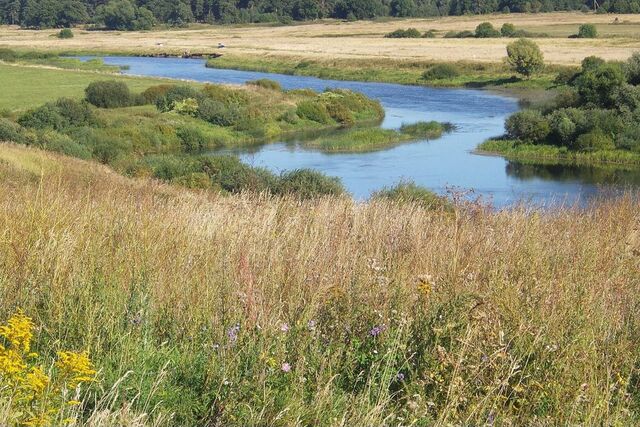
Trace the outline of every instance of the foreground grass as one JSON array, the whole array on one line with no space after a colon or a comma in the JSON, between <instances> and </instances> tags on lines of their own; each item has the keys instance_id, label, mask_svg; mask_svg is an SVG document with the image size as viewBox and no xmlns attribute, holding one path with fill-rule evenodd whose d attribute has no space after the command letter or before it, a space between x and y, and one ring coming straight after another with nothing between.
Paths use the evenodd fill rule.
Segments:
<instances>
[{"instance_id":1,"label":"foreground grass","mask_svg":"<svg viewBox=\"0 0 640 427\"><path fill-rule=\"evenodd\" d=\"M477 206L459 206L451 213L425 210L417 205L382 201L360 204L346 198L326 198L310 202L245 195L229 197L186 191L145 179L129 180L97 165L3 144L0 153L0 317L3 321L20 307L40 325L32 348L46 358L59 349L88 350L99 371L99 381L83 399L82 413L88 425L477 425L481 424L626 425L638 423L639 299L637 205L631 198L598 204L581 211L569 208L538 214L520 208L496 213ZM6 404L0 401L0 425Z\"/></svg>"},{"instance_id":2,"label":"foreground grass","mask_svg":"<svg viewBox=\"0 0 640 427\"><path fill-rule=\"evenodd\" d=\"M620 149L603 151L587 152L572 151L564 147L554 145L524 144L518 141L506 140L488 140L484 142L477 147L477 151L481 153L501 155L509 159L544 162L546 161L567 162L588 165L607 164L632 167L640 166L640 153Z\"/></svg>"}]
</instances>

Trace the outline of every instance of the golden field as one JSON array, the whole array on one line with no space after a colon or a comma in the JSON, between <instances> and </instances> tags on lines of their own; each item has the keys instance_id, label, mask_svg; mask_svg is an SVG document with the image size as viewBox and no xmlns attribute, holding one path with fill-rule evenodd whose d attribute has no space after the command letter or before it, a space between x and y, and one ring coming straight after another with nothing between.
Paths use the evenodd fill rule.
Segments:
<instances>
[{"instance_id":1,"label":"golden field","mask_svg":"<svg viewBox=\"0 0 640 427\"><path fill-rule=\"evenodd\" d=\"M143 53L161 53L206 52L218 51L217 44L221 42L227 46L221 53L237 56L256 58L263 57L290 57L322 60L351 58L408 61L452 61L501 62L505 54L505 47L510 39L445 39L441 37L448 31L472 30L481 22L488 21L498 28L507 21L527 31L548 33L551 37L536 39L550 64L576 65L586 56L595 55L611 60L624 60L633 52L640 49L640 15L587 14L572 12L543 14L501 14L497 15L353 22L324 21L288 26L194 26L188 29L159 30L147 32L98 32L77 30L74 39L62 40L55 38L56 30L31 31L7 26L0 27L0 46L29 49L80 50L96 50L104 52ZM399 28L414 27L422 31L435 29L439 37L433 39L384 39L383 35ZM569 39L568 35L575 34L581 23L597 23L601 36L597 39ZM619 20L619 24L613 24L615 18Z\"/></svg>"}]
</instances>

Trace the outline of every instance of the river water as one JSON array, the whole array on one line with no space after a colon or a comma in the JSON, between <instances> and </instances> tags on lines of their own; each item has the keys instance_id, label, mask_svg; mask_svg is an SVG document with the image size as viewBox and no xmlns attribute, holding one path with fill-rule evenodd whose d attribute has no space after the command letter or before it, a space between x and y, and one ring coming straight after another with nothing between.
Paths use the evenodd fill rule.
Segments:
<instances>
[{"instance_id":1,"label":"river water","mask_svg":"<svg viewBox=\"0 0 640 427\"><path fill-rule=\"evenodd\" d=\"M234 151L245 163L268 168L276 173L299 168L312 168L339 178L356 199L365 199L374 191L401 181L413 181L441 194L451 191L473 190L473 194L500 207L522 202L548 206L562 204L583 204L595 196L610 197L624 189L640 185L640 171L627 171L571 166L530 166L496 157L473 154L475 147L484 140L503 133L505 117L518 110L517 100L480 90L431 88L391 84L324 80L319 78L205 68L205 60L169 58L105 57L105 63L128 66L125 74L183 79L205 82L241 84L249 80L267 78L278 81L285 89L308 88L320 91L328 87L347 88L379 100L385 108L386 116L382 126L386 128L397 128L402 124L425 120L447 121L455 125L457 130L437 140L412 142L381 151L352 154L328 154L308 149L294 141L280 142Z\"/></svg>"}]
</instances>

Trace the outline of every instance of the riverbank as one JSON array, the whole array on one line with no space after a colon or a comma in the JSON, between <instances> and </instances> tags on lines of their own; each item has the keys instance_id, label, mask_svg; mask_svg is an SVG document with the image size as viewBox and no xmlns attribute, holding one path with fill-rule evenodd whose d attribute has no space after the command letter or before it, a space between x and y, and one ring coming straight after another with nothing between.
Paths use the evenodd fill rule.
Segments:
<instances>
[{"instance_id":1,"label":"riverbank","mask_svg":"<svg viewBox=\"0 0 640 427\"><path fill-rule=\"evenodd\" d=\"M630 168L636 169L640 167L640 153L631 152L627 150L606 150L591 152L584 152L572 151L564 147L540 144L525 144L512 140L499 140L491 139L480 144L474 152L478 154L503 156L505 159L527 161L533 164L564 163L580 165L585 165Z\"/></svg>"}]
</instances>

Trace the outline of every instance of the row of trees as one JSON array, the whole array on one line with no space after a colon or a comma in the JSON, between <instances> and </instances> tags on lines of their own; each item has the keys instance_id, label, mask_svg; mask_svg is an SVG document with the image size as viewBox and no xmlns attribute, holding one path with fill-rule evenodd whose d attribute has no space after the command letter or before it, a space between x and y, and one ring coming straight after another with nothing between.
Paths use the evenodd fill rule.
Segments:
<instances>
[{"instance_id":1,"label":"row of trees","mask_svg":"<svg viewBox=\"0 0 640 427\"><path fill-rule=\"evenodd\" d=\"M501 12L545 12L559 10L582 10L592 8L594 0L0 0L0 23L13 24L35 28L72 26L77 24L92 23L103 27L122 30L147 28L157 22L180 26L191 22L226 23L270 22L285 22L293 20L311 20L321 18L356 19L368 19L383 16L409 17L414 16L439 16ZM619 13L628 12L640 12L640 0L606 0L599 10Z\"/></svg>"}]
</instances>

